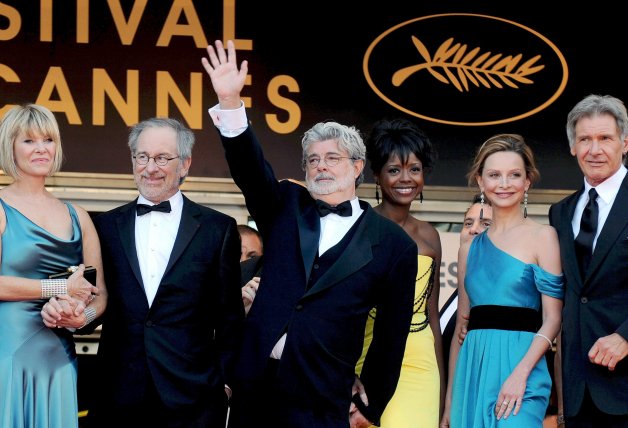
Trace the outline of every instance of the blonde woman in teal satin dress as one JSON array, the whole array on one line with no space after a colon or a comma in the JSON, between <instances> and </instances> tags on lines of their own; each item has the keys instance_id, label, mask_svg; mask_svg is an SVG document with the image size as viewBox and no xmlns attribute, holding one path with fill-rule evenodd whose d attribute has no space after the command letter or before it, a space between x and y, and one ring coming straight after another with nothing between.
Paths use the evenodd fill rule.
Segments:
<instances>
[{"instance_id":1,"label":"blonde woman in teal satin dress","mask_svg":"<svg viewBox=\"0 0 628 428\"><path fill-rule=\"evenodd\" d=\"M80 327L104 311L106 304L106 292L103 279L99 240L89 214L82 208L60 201L45 188L45 178L59 170L63 158L58 125L52 113L45 107L31 104L12 107L0 120L0 166L14 181L0 191L0 428L78 428L77 368L78 363L71 329ZM63 284L48 282L48 276L80 264L95 266L98 272L97 289L82 277L82 267ZM44 308L50 308L56 316L48 317ZM66 317L62 316L64 309L69 309ZM61 315L54 308L62 310Z\"/></svg>"},{"instance_id":2,"label":"blonde woman in teal satin dress","mask_svg":"<svg viewBox=\"0 0 628 428\"><path fill-rule=\"evenodd\" d=\"M374 208L378 213L400 225L417 243L418 270L416 278L414 315L409 330L400 376L395 393L382 415L380 427L385 428L437 428L443 403L445 387L444 380L444 368L438 310L441 246L439 234L431 224L417 219L410 214L411 203L416 200L422 201L422 194L425 173L431 169L436 157L433 146L425 134L411 122L403 119L378 121L374 126L367 141L367 154L377 185L381 190L382 202ZM365 332L364 352L355 370L358 376L372 337L373 329L377 322L376 308L371 311Z\"/></svg>"}]
</instances>

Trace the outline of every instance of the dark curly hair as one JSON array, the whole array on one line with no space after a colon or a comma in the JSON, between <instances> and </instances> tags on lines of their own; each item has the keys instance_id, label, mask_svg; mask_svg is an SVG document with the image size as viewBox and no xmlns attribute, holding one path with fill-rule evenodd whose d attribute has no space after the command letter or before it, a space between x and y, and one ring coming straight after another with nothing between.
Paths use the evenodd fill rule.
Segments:
<instances>
[{"instance_id":1,"label":"dark curly hair","mask_svg":"<svg viewBox=\"0 0 628 428\"><path fill-rule=\"evenodd\" d=\"M421 161L424 171L429 172L433 168L437 155L435 150L431 142L425 133L412 122L402 118L395 119L386 119L378 121L374 124L368 137L365 143L367 150L367 157L370 162L371 169L375 174L379 173L391 156L398 155L401 161L405 163L410 155L413 154Z\"/></svg>"}]
</instances>

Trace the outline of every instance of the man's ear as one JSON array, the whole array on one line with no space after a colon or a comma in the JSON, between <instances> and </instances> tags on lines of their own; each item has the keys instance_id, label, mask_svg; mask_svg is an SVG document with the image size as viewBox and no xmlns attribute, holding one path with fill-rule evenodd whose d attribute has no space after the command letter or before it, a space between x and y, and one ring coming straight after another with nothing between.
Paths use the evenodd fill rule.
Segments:
<instances>
[{"instance_id":1,"label":"man's ear","mask_svg":"<svg viewBox=\"0 0 628 428\"><path fill-rule=\"evenodd\" d=\"M183 177L187 177L192 161L192 158L190 157L181 162L181 167L180 176Z\"/></svg>"},{"instance_id":2,"label":"man's ear","mask_svg":"<svg viewBox=\"0 0 628 428\"><path fill-rule=\"evenodd\" d=\"M355 160L353 164L354 166L354 172L355 170L354 178L355 178L359 177L363 170L365 165L365 161L361 159L357 159L359 160Z\"/></svg>"}]
</instances>

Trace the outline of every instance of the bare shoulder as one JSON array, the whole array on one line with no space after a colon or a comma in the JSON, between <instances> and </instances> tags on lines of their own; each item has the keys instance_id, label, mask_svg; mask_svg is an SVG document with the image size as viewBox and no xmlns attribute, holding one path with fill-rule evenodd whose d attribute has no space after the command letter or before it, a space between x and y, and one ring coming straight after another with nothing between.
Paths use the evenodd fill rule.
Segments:
<instances>
[{"instance_id":1,"label":"bare shoulder","mask_svg":"<svg viewBox=\"0 0 628 428\"><path fill-rule=\"evenodd\" d=\"M79 205L72 203L69 204L73 207L77 214L82 229L85 230L86 227L93 228L93 222L90 215L89 214L84 208Z\"/></svg>"},{"instance_id":2,"label":"bare shoulder","mask_svg":"<svg viewBox=\"0 0 628 428\"><path fill-rule=\"evenodd\" d=\"M416 219L414 226L412 229L413 233L411 235L419 247L420 251L420 254L430 256L437 260L441 258L442 252L440 236L437 230L428 222Z\"/></svg>"},{"instance_id":3,"label":"bare shoulder","mask_svg":"<svg viewBox=\"0 0 628 428\"><path fill-rule=\"evenodd\" d=\"M558 236L556 230L554 227L546 224L542 224L534 222L532 228L533 233L535 238L541 240L545 242L558 241Z\"/></svg>"}]
</instances>

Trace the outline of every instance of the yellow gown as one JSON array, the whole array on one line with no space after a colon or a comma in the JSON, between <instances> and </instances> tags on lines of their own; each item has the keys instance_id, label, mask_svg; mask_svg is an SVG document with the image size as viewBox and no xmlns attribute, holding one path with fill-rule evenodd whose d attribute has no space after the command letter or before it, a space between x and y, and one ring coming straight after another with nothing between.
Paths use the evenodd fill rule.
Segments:
<instances>
[{"instance_id":1,"label":"yellow gown","mask_svg":"<svg viewBox=\"0 0 628 428\"><path fill-rule=\"evenodd\" d=\"M415 289L415 305L412 323L408 336L399 379L397 387L381 418L381 428L437 428L439 423L440 378L436 358L433 333L427 321L425 312L428 296L434 281L434 260L430 257L418 254L418 271ZM363 351L356 367L356 374L360 374L365 356L372 340L373 328L375 320L375 310L372 310L365 329L365 338Z\"/></svg>"}]
</instances>

